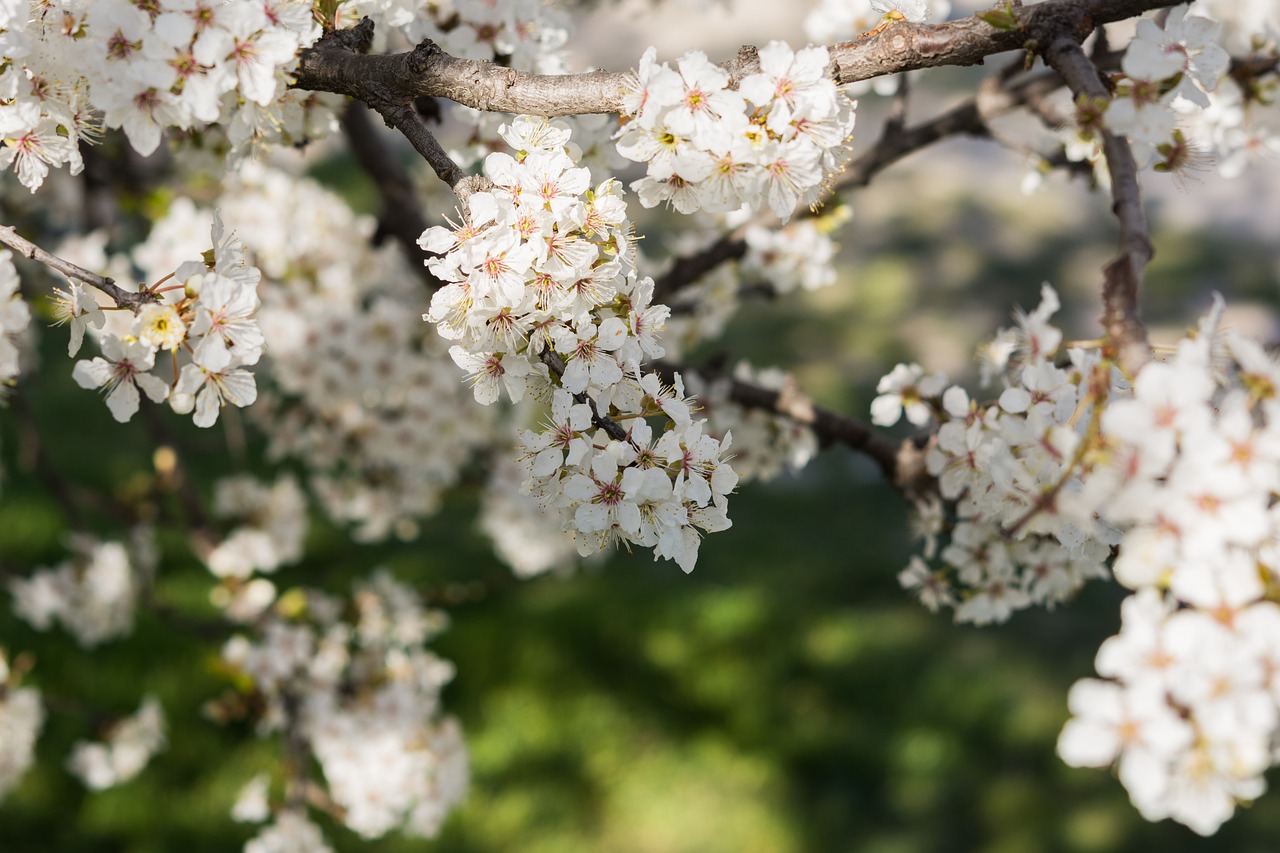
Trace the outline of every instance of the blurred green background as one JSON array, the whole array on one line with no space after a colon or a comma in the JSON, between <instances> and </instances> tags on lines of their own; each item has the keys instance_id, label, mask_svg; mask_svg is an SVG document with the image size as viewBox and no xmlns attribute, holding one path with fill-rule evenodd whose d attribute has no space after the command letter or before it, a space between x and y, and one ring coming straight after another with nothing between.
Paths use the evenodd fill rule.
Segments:
<instances>
[{"instance_id":1,"label":"blurred green background","mask_svg":"<svg viewBox=\"0 0 1280 853\"><path fill-rule=\"evenodd\" d=\"M1005 626L975 630L929 614L899 590L894 577L909 555L903 504L863 460L829 449L800 477L744 487L732 502L733 530L707 539L693 575L637 552L564 576L492 585L492 592L450 609L452 627L434 646L458 668L444 701L466 730L474 773L471 796L434 843L391 837L370 843L321 818L330 842L341 851L616 851L620 853L848 851L871 853L1199 850L1269 851L1280 837L1280 798L1265 797L1206 840L1175 824L1143 822L1109 773L1066 768L1053 752L1070 684L1092 673L1092 655L1118 624L1119 589L1095 583L1068 609L1020 614ZM930 163L932 178L900 169L855 198L839 284L829 290L745 309L722 348L733 357L788 367L823 404L854 414L865 412L875 380L900 358L964 374L974 347L1007 319L1013 305L1035 306L1043 279L1065 290L1068 336L1093 336L1098 268L1112 252L1114 235L1105 199L1068 186L1027 200L1016 194L1017 170L991 164L965 145L948 145ZM247 725L218 726L201 716L201 705L224 687L212 664L217 644L202 644L167 618L143 612L134 636L85 654L64 634L35 632L0 607L0 643L36 654L34 676L54 705L38 748L39 764L0 807L2 853L197 853L238 850L254 831L227 817L236 792L254 772L274 766L279 744L259 741ZM1148 317L1169 342L1208 304L1210 288L1225 289L1243 326L1271 323L1277 295L1275 246L1262 235L1212 233L1166 221L1150 276ZM476 493L463 487L412 543L360 548L316 517L304 561L278 579L339 590L379 564L424 590L504 575L475 525ZM41 333L45 374L21 392L43 442L66 474L110 490L144 489L150 453L141 429L114 424L103 406L69 383L61 332ZM173 728L169 746L138 779L91 796L60 766L74 740L92 735L94 715L132 713L143 690L161 697ZM21 573L62 559L60 512L23 456L25 444L10 413L0 412L0 572ZM193 619L209 615L206 575L174 532L166 531L156 599ZM165 415L205 472L222 471L224 439ZM1013 192L982 192L984 182Z\"/></svg>"}]
</instances>

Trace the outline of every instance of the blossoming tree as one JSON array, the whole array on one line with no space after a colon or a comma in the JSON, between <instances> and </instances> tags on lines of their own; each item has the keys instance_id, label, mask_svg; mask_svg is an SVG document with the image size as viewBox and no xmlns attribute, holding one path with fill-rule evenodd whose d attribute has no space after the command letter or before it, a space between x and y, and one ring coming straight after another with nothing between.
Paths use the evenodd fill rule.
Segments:
<instances>
[{"instance_id":1,"label":"blossoming tree","mask_svg":"<svg viewBox=\"0 0 1280 853\"><path fill-rule=\"evenodd\" d=\"M263 825L246 851L328 850L310 810L322 809L367 839L394 832L431 837L467 790L463 728L439 706L453 668L427 647L445 621L405 580L377 571L351 589L279 588L272 573L301 559L310 515L323 514L363 543L413 535L480 458L486 460L482 526L519 577L623 546L693 571L705 536L731 527L730 495L745 483L804 465L821 444L841 444L870 458L919 515L924 546L898 578L925 606L980 625L1069 600L1087 580L1112 578L1128 590L1121 631L1098 651L1097 677L1076 684L1058 752L1069 765L1116 768L1138 811L1210 834L1263 789L1280 715L1280 368L1261 343L1222 329L1218 308L1169 354L1155 355L1139 315L1144 274L1152 252L1140 187L1212 157L1226 178L1280 143L1267 124L1279 59L1280 9L1265 0L1046 0L954 16L947 0L825 0L807 17L808 47L773 41L724 57L644 51L619 68L573 73L566 60L567 14L534 0L45 0L0 2L0 165L33 196L0 227L0 367L14 420L30 418L29 390L58 371L103 397L112 419L137 426L154 446L152 496L173 494L184 544L204 565L219 622L204 626L240 701L209 697L214 717L238 714L279 747L279 769L247 781L230 817ZM717 335L741 300L829 286L842 199L905 155L1018 110L1047 122L1057 143L1034 153L1036 175L1059 168L1086 173L1112 198L1118 249L1095 283L1103 323L1094 341L1068 342L1053 322L1059 299L1051 286L985 349L987 390L973 393L909 364L882 378L868 420L818 407L781 372L682 363L689 346ZM174 543L157 544L153 501L113 502L60 468L57 453L28 431L24 444L75 534L58 566L3 565L14 613L35 628L67 631L86 651L129 633ZM166 742L166 713L139 686L139 710L76 745L65 764L90 789L131 779ZM11 647L0 656L0 797L22 782L47 714L38 663ZM258 437L263 458L295 472L270 480L239 474L199 483L171 428L186 416L198 427ZM919 124L906 123L909 73L1000 56L1000 65L970 98ZM343 146L379 188L377 223L286 163L281 151ZM705 238L678 257L646 254L630 218L635 208L668 207ZM181 187L136 240L117 233L122 185L156 179ZM854 141L857 93L895 97L879 139ZM35 364L30 338L46 319L65 328L71 362ZM407 169L377 118L414 149L423 174ZM901 443L884 431L904 417L921 432Z\"/></svg>"}]
</instances>

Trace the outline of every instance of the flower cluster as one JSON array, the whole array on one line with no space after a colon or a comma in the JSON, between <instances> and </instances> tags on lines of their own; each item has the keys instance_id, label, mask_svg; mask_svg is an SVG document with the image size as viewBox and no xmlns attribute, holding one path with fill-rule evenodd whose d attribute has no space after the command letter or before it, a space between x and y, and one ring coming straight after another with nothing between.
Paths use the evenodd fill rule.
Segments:
<instances>
[{"instance_id":1,"label":"flower cluster","mask_svg":"<svg viewBox=\"0 0 1280 853\"><path fill-rule=\"evenodd\" d=\"M256 618L276 600L276 585L266 578L252 577L255 572L272 573L282 566L297 562L302 556L304 539L308 526L306 496L292 475L284 475L269 487L247 474L218 480L214 490L214 512L220 517L238 522L217 545L204 555L205 564L220 581L211 596L215 604L222 608L224 617L234 622L248 622Z\"/></svg>"},{"instance_id":2,"label":"flower cluster","mask_svg":"<svg viewBox=\"0 0 1280 853\"><path fill-rule=\"evenodd\" d=\"M137 775L166 743L166 728L163 710L155 697L147 696L135 714L117 721L110 729L103 742L76 741L67 762L67 769L91 790L103 790L128 781Z\"/></svg>"},{"instance_id":3,"label":"flower cluster","mask_svg":"<svg viewBox=\"0 0 1280 853\"><path fill-rule=\"evenodd\" d=\"M305 497L293 476L284 476L269 488L250 476L241 475L219 480L214 488L214 510L221 518L238 518L241 522L206 559L211 571L219 577L248 578L254 571L268 573L284 565L292 564L301 558L303 541L307 528Z\"/></svg>"},{"instance_id":4,"label":"flower cluster","mask_svg":"<svg viewBox=\"0 0 1280 853\"><path fill-rule=\"evenodd\" d=\"M19 373L20 366L19 361L20 353L19 338L28 327L31 312L19 293L19 281L10 250L2 250L0 254L0 400L6 387L15 380Z\"/></svg>"},{"instance_id":5,"label":"flower cluster","mask_svg":"<svg viewBox=\"0 0 1280 853\"><path fill-rule=\"evenodd\" d=\"M300 0L251 0L133 3L124 0L59 0L55 2L11 3L0 14L0 46L6 70L0 80L7 101L0 109L0 125L6 144L0 151L0 168L12 165L22 183L33 191L41 185L51 166L69 165L74 175L82 168L78 140L95 138L99 125L122 129L139 154L154 152L166 128L194 128L225 121L248 130L280 120L281 98L298 51L318 39L320 31L312 19L311 4Z\"/></svg>"},{"instance_id":6,"label":"flower cluster","mask_svg":"<svg viewBox=\"0 0 1280 853\"><path fill-rule=\"evenodd\" d=\"M740 263L740 274L743 279L764 282L772 294L785 295L799 289L811 291L829 286L836 281L836 273L833 262L838 246L830 236L831 222L807 219L791 223L781 228L770 228L757 224L749 225L742 234L748 250Z\"/></svg>"},{"instance_id":7,"label":"flower cluster","mask_svg":"<svg viewBox=\"0 0 1280 853\"><path fill-rule=\"evenodd\" d=\"M124 328L101 322L101 314L77 284L59 300L58 316L71 324L71 352L74 356L87 325L105 325L98 340L103 356L77 362L71 375L82 388L102 388L110 414L119 422L128 422L139 409L141 392L155 403L167 401L179 415L194 411L194 424L204 428L215 424L224 405L249 406L258 397L254 375L245 369L260 360L265 340L254 316L259 304L256 289L261 273L247 261L242 244L234 235L225 233L221 220L214 216L211 260L182 263L171 276L179 282L168 288L152 287L153 294L176 297L144 305ZM151 372L161 351L168 351L173 361L173 379L165 380ZM180 354L185 362L179 371Z\"/></svg>"},{"instance_id":8,"label":"flower cluster","mask_svg":"<svg viewBox=\"0 0 1280 853\"><path fill-rule=\"evenodd\" d=\"M702 413L706 415L708 432L717 436L733 435L733 465L742 482L772 480L785 472L794 473L803 469L818 453L818 439L812 429L792 418L773 414L761 409L744 407L732 400L732 389L734 382L743 382L755 387L786 394L795 390L794 380L790 375L776 368L756 369L744 360L734 367L731 376L705 377L696 371L688 371L686 378L690 390L696 394Z\"/></svg>"},{"instance_id":9,"label":"flower cluster","mask_svg":"<svg viewBox=\"0 0 1280 853\"><path fill-rule=\"evenodd\" d=\"M546 74L565 74L566 67L561 51L570 36L571 23L563 9L535 0L438 0L425 4L411 0L348 0L338 6L336 24L340 29L353 25L366 15L375 21L379 32L397 29L413 44L428 38L452 55L469 59L495 61L506 67Z\"/></svg>"},{"instance_id":10,"label":"flower cluster","mask_svg":"<svg viewBox=\"0 0 1280 853\"><path fill-rule=\"evenodd\" d=\"M154 569L148 533L142 530L131 552L119 542L101 542L82 536L71 540L73 558L53 568L41 568L28 577L9 580L14 613L38 630L47 630L56 622L72 634L82 647L91 648L109 640L126 635L132 631L136 606L141 590Z\"/></svg>"},{"instance_id":11,"label":"flower cluster","mask_svg":"<svg viewBox=\"0 0 1280 853\"><path fill-rule=\"evenodd\" d=\"M1134 141L1154 146L1169 143L1178 120L1173 104L1179 100L1203 108L1211 106L1207 92L1213 91L1230 64L1227 52L1214 41L1219 25L1204 17L1186 15L1187 7L1181 5L1171 12L1163 28L1151 19L1139 20L1135 37L1127 47L1122 63L1127 80L1117 91L1117 96L1106 109L1105 118L1108 127Z\"/></svg>"},{"instance_id":12,"label":"flower cluster","mask_svg":"<svg viewBox=\"0 0 1280 853\"><path fill-rule=\"evenodd\" d=\"M726 499L738 479L722 457L730 442L713 440L692 417L679 380L671 388L655 373L643 373L641 363L665 354L658 340L670 309L652 303L653 281L636 275L630 225L617 181L608 181L590 189L588 169L576 166L568 153L569 131L537 119L520 118L502 132L519 157L497 152L485 159L492 190L469 195L467 219L455 229L432 227L422 237L423 248L440 254L430 268L447 285L436 292L426 316L445 339L456 341L449 354L469 373L476 399L488 405L504 392L514 403L530 388L550 403L550 417L541 431L526 431L521 442L530 469L524 490L537 496L544 507L557 509L585 557L619 540L656 549L654 555L676 560L687 572L695 564L701 529L710 532L727 528ZM673 426L656 439L648 417L664 418Z\"/></svg>"},{"instance_id":13,"label":"flower cluster","mask_svg":"<svg viewBox=\"0 0 1280 853\"><path fill-rule=\"evenodd\" d=\"M1110 98L1081 98L1075 103L1075 124L1063 128L1060 152L1070 160L1091 163L1101 184L1108 181L1098 128L1106 127L1129 138L1139 165L1172 175L1180 183L1215 164L1221 177L1238 177L1254 159L1280 154L1280 134L1277 130L1273 80L1267 75L1280 55L1280 6L1253 0L1202 0L1172 9L1162 24L1152 19L1141 19L1121 61L1122 73L1113 75ZM1029 191L1040 185L1049 163L1041 157L1023 184ZM1230 66L1231 55L1240 60L1235 69Z\"/></svg>"},{"instance_id":14,"label":"flower cluster","mask_svg":"<svg viewBox=\"0 0 1280 853\"><path fill-rule=\"evenodd\" d=\"M678 71L656 61L653 47L642 56L633 87L624 96L621 113L630 120L619 133L618 150L626 159L647 163L647 175L632 185L644 207L653 207L665 201L684 214L695 210L730 211L765 200L775 215L788 220L798 205L814 203L827 179L842 166L855 119L854 104L827 73L829 57L826 47L808 47L794 52L785 42L773 41L759 51L760 72L747 76L733 89L729 75L698 50L687 52L678 62Z\"/></svg>"},{"instance_id":15,"label":"flower cluster","mask_svg":"<svg viewBox=\"0 0 1280 853\"><path fill-rule=\"evenodd\" d=\"M310 821L302 811L285 809L279 812L273 822L263 827L259 834L245 844L244 853L332 853L332 849L326 842L319 827Z\"/></svg>"},{"instance_id":16,"label":"flower cluster","mask_svg":"<svg viewBox=\"0 0 1280 853\"><path fill-rule=\"evenodd\" d=\"M560 52L570 36L571 25L563 9L535 0L446 0L430 3L424 11L421 4L399 0L359 0L352 4L355 14L367 14L367 9L379 8L388 10L382 14L391 26L402 27L412 43L431 38L450 54L470 59L499 61L504 66L546 74L565 73L566 67Z\"/></svg>"},{"instance_id":17,"label":"flower cluster","mask_svg":"<svg viewBox=\"0 0 1280 853\"><path fill-rule=\"evenodd\" d=\"M793 419L740 405L731 398L734 382L746 382L756 387L785 392L792 385L790 376L777 369L756 370L743 361L735 367L732 376L705 377L696 370L687 370L681 374L706 421L705 432L721 442L731 435L733 444L733 469L741 483L756 479L767 480L803 469L818 451L818 439L811 429ZM496 552L522 579L553 570L568 570L578 561L572 537L567 537L558 523L553 523L539 505L538 496L519 493L527 471L497 451L490 462L490 475L482 498L481 527L491 538Z\"/></svg>"},{"instance_id":18,"label":"flower cluster","mask_svg":"<svg viewBox=\"0 0 1280 853\"><path fill-rule=\"evenodd\" d=\"M436 835L447 811L462 799L468 784L467 759L459 727L453 719L440 717L439 691L453 676L453 667L427 650L426 643L446 627L443 614L424 609L417 595L384 572L377 572L369 582L358 585L350 602L335 600L315 591L288 593L264 621L256 640L240 635L226 643L223 660L251 685L264 706L259 730L303 739L316 757L338 817L354 831L369 839L397 830L422 838ZM241 817L265 821L270 810L241 803L236 810Z\"/></svg>"},{"instance_id":19,"label":"flower cluster","mask_svg":"<svg viewBox=\"0 0 1280 853\"><path fill-rule=\"evenodd\" d=\"M225 216L244 234L247 248L264 272L260 316L269 354L271 385L249 415L269 429L268 457L298 459L310 471L309 486L331 518L354 525L358 540L381 540L391 534L412 537L417 520L437 512L444 490L457 482L463 465L495 435L495 412L470 405L470 394L459 385L444 342L404 307L423 301L421 285L394 246L370 247L376 224L371 217L358 216L337 196L309 180L255 166L243 169L238 179L228 183L220 204Z\"/></svg>"},{"instance_id":20,"label":"flower cluster","mask_svg":"<svg viewBox=\"0 0 1280 853\"><path fill-rule=\"evenodd\" d=\"M945 503L927 502L917 507L926 547L899 576L904 587L914 590L931 610L953 606L957 621L981 624L1006 620L1013 611L1033 605L1052 606L1071 597L1086 580L1107 576L1109 530L1083 514L1063 511L1071 494L1079 489L1079 455L1096 423L1089 415L1099 371L1105 371L1095 355L1076 349L1061 353L1061 333L1047 322L1060 306L1055 292L1045 284L1039 309L1020 317L1011 348L1003 351L1005 387L995 405L980 405L958 386L948 387L941 375L927 375L916 365L900 365L880 382L881 395L871 404L875 423L894 424L903 413L914 425L924 426L936 418L943 422L926 454L926 464ZM1063 367L1055 361L1066 355Z\"/></svg>"},{"instance_id":21,"label":"flower cluster","mask_svg":"<svg viewBox=\"0 0 1280 853\"><path fill-rule=\"evenodd\" d=\"M1100 420L1105 451L1091 471L1080 498L1125 532L1113 570L1118 581L1136 592L1124 605L1122 630L1099 650L1096 670L1108 681L1084 680L1071 694L1072 718L1058 745L1065 761L1078 766L1107 766L1114 761L1136 807L1151 820L1170 817L1208 835L1232 815L1236 804L1256 798L1266 786L1261 775L1275 760L1272 745L1280 731L1280 610L1274 595L1280 575L1280 366L1254 341L1218 331L1213 314L1194 337L1183 341L1171 361L1148 364L1135 378L1131 396L1111 403Z\"/></svg>"},{"instance_id":22,"label":"flower cluster","mask_svg":"<svg viewBox=\"0 0 1280 853\"><path fill-rule=\"evenodd\" d=\"M1136 807L1149 819L1172 818L1209 835L1243 802L1260 795L1280 722L1280 609L1275 600L1280 557L1280 366L1254 341L1218 330L1221 302L1169 360L1149 363L1128 382L1101 356L1075 348L1063 353L1061 332L1048 322L1058 303L1047 285L1041 305L992 348L1005 385L995 405L979 406L959 387L915 398L922 411L943 421L925 457L942 499L921 507L925 548L899 578L931 608L954 606L958 621L994 622L1029 604L1060 602L1088 578L1105 576L1104 561L1117 549L1111 572L1135 594L1124 603L1122 629L1097 654L1098 679L1084 679L1070 693L1072 719L1062 733L1058 751L1073 766L1108 766L1114 761Z\"/></svg>"},{"instance_id":23,"label":"flower cluster","mask_svg":"<svg viewBox=\"0 0 1280 853\"><path fill-rule=\"evenodd\" d=\"M217 203L222 217L243 241L245 254L263 273L257 291L263 303L254 315L260 324L267 367L257 401L247 412L251 421L264 427L269 460L293 459L307 468L306 486L333 520L356 525L354 535L361 541L414 536L417 521L438 511L444 490L458 481L463 464L495 435L495 412L470 405L470 394L458 386L444 343L403 306L423 300L421 285L394 246L373 247L374 219L357 215L336 195L285 170L249 162L229 181ZM131 256L148 275L158 277L198 248L211 223L211 213L180 197Z\"/></svg>"},{"instance_id":24,"label":"flower cluster","mask_svg":"<svg viewBox=\"0 0 1280 853\"><path fill-rule=\"evenodd\" d=\"M19 687L16 674L11 669L4 652L0 650L0 802L34 763L36 741L44 722L45 712L40 693L35 687Z\"/></svg>"}]
</instances>

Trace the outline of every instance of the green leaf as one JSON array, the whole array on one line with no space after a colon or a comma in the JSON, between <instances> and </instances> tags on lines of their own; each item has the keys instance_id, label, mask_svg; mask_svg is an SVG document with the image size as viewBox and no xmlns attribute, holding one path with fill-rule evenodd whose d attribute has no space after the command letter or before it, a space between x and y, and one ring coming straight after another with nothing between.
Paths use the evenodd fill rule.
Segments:
<instances>
[{"instance_id":1,"label":"green leaf","mask_svg":"<svg viewBox=\"0 0 1280 853\"><path fill-rule=\"evenodd\" d=\"M1000 30L1011 31L1019 29L1019 22L1013 11L1012 4L1006 3L1004 7L977 13L977 17L992 26Z\"/></svg>"}]
</instances>

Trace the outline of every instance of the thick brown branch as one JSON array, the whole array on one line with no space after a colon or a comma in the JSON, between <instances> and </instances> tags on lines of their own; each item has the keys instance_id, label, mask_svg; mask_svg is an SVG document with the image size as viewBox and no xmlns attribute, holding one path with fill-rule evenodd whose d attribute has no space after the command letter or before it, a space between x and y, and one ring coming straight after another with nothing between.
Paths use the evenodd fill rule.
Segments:
<instances>
[{"instance_id":1,"label":"thick brown branch","mask_svg":"<svg viewBox=\"0 0 1280 853\"><path fill-rule=\"evenodd\" d=\"M625 73L599 71L582 74L555 76L530 74L499 66L491 62L461 59L448 54L428 39L409 52L389 55L367 55L354 52L338 32L325 37L313 47L302 52L295 78L297 88L350 95L370 103L376 97L394 97L408 101L423 96L446 98L478 109L552 116L616 111L624 88Z\"/></svg>"},{"instance_id":2,"label":"thick brown branch","mask_svg":"<svg viewBox=\"0 0 1280 853\"><path fill-rule=\"evenodd\" d=\"M1111 180L1112 208L1120 225L1119 255L1105 266L1102 298L1104 309L1102 323L1120 366L1132 377L1150 359L1151 353L1145 328L1140 319L1139 298L1145 269L1153 254L1137 174L1137 167L1127 138L1100 129L1104 154ZM1096 99L1108 99L1110 95L1096 68L1077 42L1070 38L1062 37L1053 42L1045 53L1046 60L1060 73L1075 95Z\"/></svg>"},{"instance_id":3,"label":"thick brown branch","mask_svg":"<svg viewBox=\"0 0 1280 853\"><path fill-rule=\"evenodd\" d=\"M1081 41L1100 25L1132 18L1154 9L1179 5L1175 0L1047 0L1034 5L1011 7L1019 26L1011 29L998 29L976 16L938 25L916 24L897 24L874 36L837 45L832 48L832 57L839 67L838 80L847 83L922 68L981 64L987 56L1007 51L1044 46L1060 35L1074 35Z\"/></svg>"},{"instance_id":4,"label":"thick brown branch","mask_svg":"<svg viewBox=\"0 0 1280 853\"><path fill-rule=\"evenodd\" d=\"M598 71L569 75L540 75L524 73L489 62L454 58L428 39L409 52L390 55L366 55L355 51L367 46L373 26L364 22L355 30L332 33L300 55L295 87L349 95L371 103L380 97L407 102L420 96L441 97L481 110L549 116L617 112L631 72ZM1073 34L1082 39L1098 25L1130 18L1150 10L1177 5L1180 0L1046 0L1038 5L1013 7L1019 27L1001 31L976 17L938 25L897 24L873 36L832 47L838 81L846 83L919 68L979 64L986 56L1027 47L1029 43L1047 44L1059 34ZM756 48L746 47L722 66L736 79L759 69Z\"/></svg>"},{"instance_id":5,"label":"thick brown branch","mask_svg":"<svg viewBox=\"0 0 1280 853\"><path fill-rule=\"evenodd\" d=\"M75 279L106 293L121 308L127 308L135 313L144 305L160 301L158 296L147 291L133 292L127 291L115 284L113 279L101 276L55 256L17 234L12 226L0 226L0 242L27 258L40 263L71 279Z\"/></svg>"}]
</instances>

